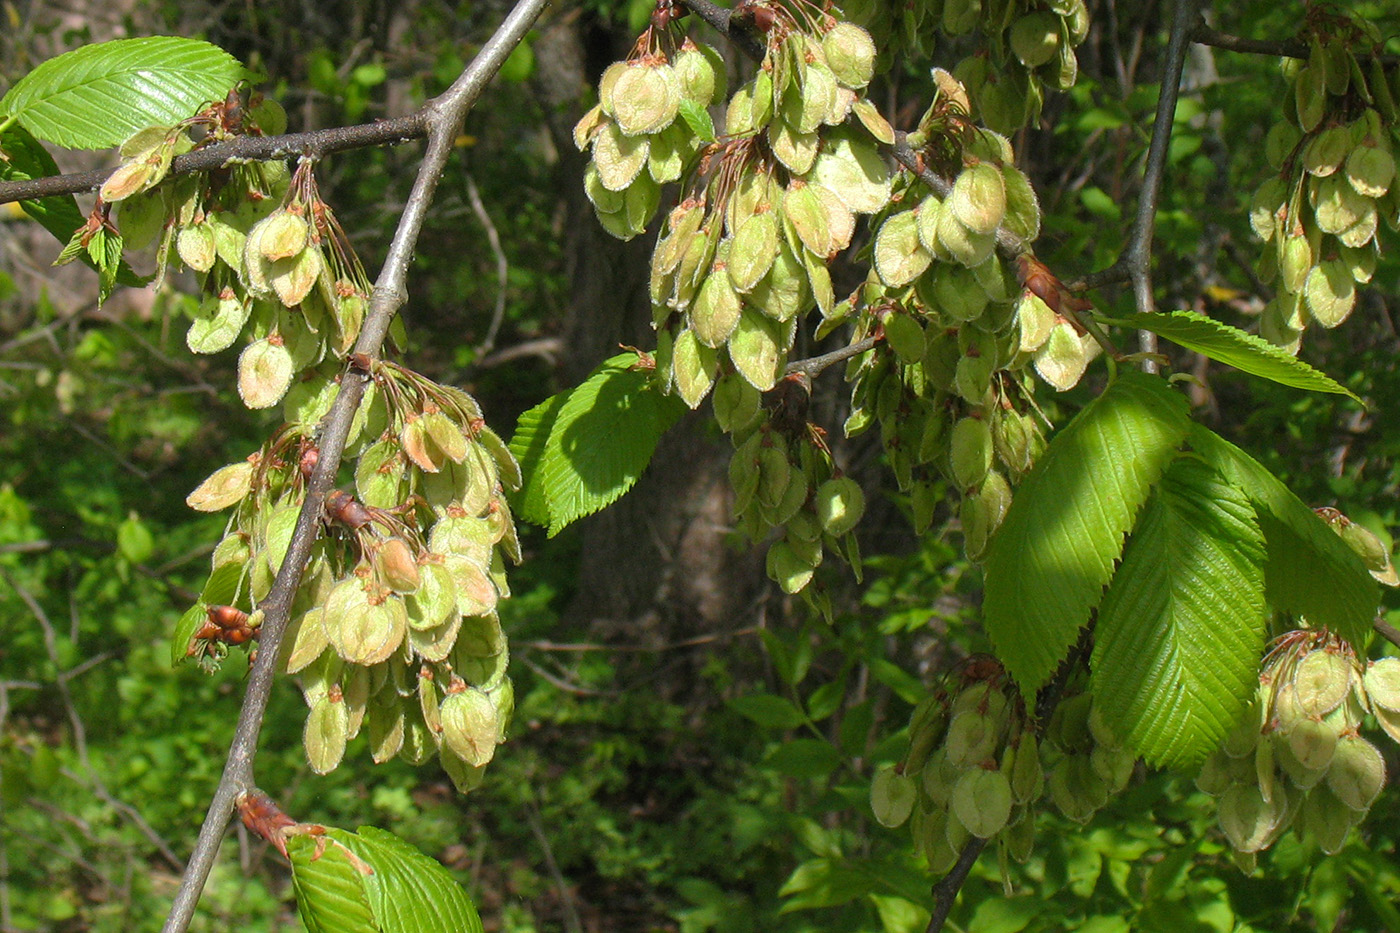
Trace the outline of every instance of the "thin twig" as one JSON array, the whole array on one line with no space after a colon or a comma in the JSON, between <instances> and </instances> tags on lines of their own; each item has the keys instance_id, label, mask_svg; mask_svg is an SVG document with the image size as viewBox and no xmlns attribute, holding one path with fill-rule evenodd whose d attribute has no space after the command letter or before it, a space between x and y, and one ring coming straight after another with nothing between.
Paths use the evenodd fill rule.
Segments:
<instances>
[{"instance_id":1,"label":"thin twig","mask_svg":"<svg viewBox=\"0 0 1400 933\"><path fill-rule=\"evenodd\" d=\"M954 866L933 888L934 907L925 933L940 933L953 907L958 893L989 840L973 836L967 841ZM1037 697L1036 718L1032 727L1037 735L1042 735L1070 679L1088 657L1092 646L1092 628L1086 626L1075 646L1061 663L1051 681L1042 688Z\"/></svg>"},{"instance_id":2,"label":"thin twig","mask_svg":"<svg viewBox=\"0 0 1400 933\"><path fill-rule=\"evenodd\" d=\"M1400 629L1399 629L1385 621L1382 617L1378 616L1373 622L1373 627L1375 631L1397 648L1400 648Z\"/></svg>"},{"instance_id":3,"label":"thin twig","mask_svg":"<svg viewBox=\"0 0 1400 933\"><path fill-rule=\"evenodd\" d=\"M560 643L547 640L516 642L520 647L549 652L573 653L578 652L621 652L658 653L708 645L720 641L727 641L757 633L759 629L751 627L725 632L713 633L656 645L627 644L617 645L594 643Z\"/></svg>"},{"instance_id":4,"label":"thin twig","mask_svg":"<svg viewBox=\"0 0 1400 933\"><path fill-rule=\"evenodd\" d=\"M935 905L925 933L937 933L942 930L953 907L958 893L989 840L973 836L967 841L953 868L932 887Z\"/></svg>"},{"instance_id":5,"label":"thin twig","mask_svg":"<svg viewBox=\"0 0 1400 933\"><path fill-rule=\"evenodd\" d=\"M714 4L706 0L682 0L685 6L731 42L745 55L755 60L761 60L764 54L764 44L759 38L741 25L737 26L731 23L732 11Z\"/></svg>"},{"instance_id":6,"label":"thin twig","mask_svg":"<svg viewBox=\"0 0 1400 933\"><path fill-rule=\"evenodd\" d=\"M476 349L475 356L479 358L490 354L494 348L499 330L502 325L506 309L509 265L498 232L488 213L472 176L468 173L464 173L466 191L472 211L485 229L488 241L496 260L497 272L497 294L492 318L485 337Z\"/></svg>"},{"instance_id":7,"label":"thin twig","mask_svg":"<svg viewBox=\"0 0 1400 933\"><path fill-rule=\"evenodd\" d=\"M756 61L763 58L764 48L747 29L731 28L730 19L731 11L716 6L704 0L681 0L689 9L732 42L745 54ZM910 147L905 133L896 131L894 144L883 147L895 160L917 176L939 197L946 197L952 190L953 182L933 172L924 165L915 150ZM996 232L997 251L1003 258L1014 260L1017 256L1029 251L1028 244L1004 227L999 227Z\"/></svg>"},{"instance_id":8,"label":"thin twig","mask_svg":"<svg viewBox=\"0 0 1400 933\"><path fill-rule=\"evenodd\" d=\"M1164 177L1185 55L1192 33L1192 24L1196 16L1197 0L1179 0L1174 9L1164 70L1135 218L1126 245L1116 261L1107 268L1080 278L1066 286L1073 292L1129 280L1133 285L1135 310L1145 313L1156 311L1152 291L1151 263L1152 243L1162 183ZM1157 337L1151 331L1139 330L1139 349L1142 355L1141 368L1147 372L1156 372Z\"/></svg>"},{"instance_id":9,"label":"thin twig","mask_svg":"<svg viewBox=\"0 0 1400 933\"><path fill-rule=\"evenodd\" d=\"M1134 292L1136 310L1140 313L1155 312L1151 271L1152 242L1162 182L1165 171L1183 68L1193 22L1196 18L1196 0L1177 0L1168 43L1167 56L1135 220L1123 258L1129 270ZM1151 331L1139 330L1139 350L1144 356L1140 367L1147 373L1156 373L1157 336Z\"/></svg>"},{"instance_id":10,"label":"thin twig","mask_svg":"<svg viewBox=\"0 0 1400 933\"><path fill-rule=\"evenodd\" d=\"M953 189L953 181L943 177L924 166L916 151L909 146L906 133L896 131L894 144L886 147L890 155L904 167L917 176L940 198L946 198ZM997 254L1006 260L1013 261L1019 256L1030 251L1029 245L1023 240L1004 226L999 226L995 233Z\"/></svg>"},{"instance_id":11,"label":"thin twig","mask_svg":"<svg viewBox=\"0 0 1400 933\"><path fill-rule=\"evenodd\" d=\"M425 137L429 133L428 107L405 116L368 124L264 137L246 136L192 151L173 159L167 177L217 170L235 162L276 160L300 156L318 157L337 152L389 144L398 144ZM44 177L31 180L0 182L0 204L91 191L101 186L115 169L106 168L86 172Z\"/></svg>"},{"instance_id":12,"label":"thin twig","mask_svg":"<svg viewBox=\"0 0 1400 933\"><path fill-rule=\"evenodd\" d=\"M51 541L47 539L36 539L34 540L0 544L0 554L11 553L28 553L48 550L53 546Z\"/></svg>"},{"instance_id":13,"label":"thin twig","mask_svg":"<svg viewBox=\"0 0 1400 933\"><path fill-rule=\"evenodd\" d=\"M1198 21L1190 33L1190 39L1193 43L1215 47L1231 51L1301 59L1308 59L1309 51L1307 44L1296 39L1280 40L1261 40L1236 36L1224 33L1208 25L1203 21Z\"/></svg>"},{"instance_id":14,"label":"thin twig","mask_svg":"<svg viewBox=\"0 0 1400 933\"><path fill-rule=\"evenodd\" d=\"M333 487L353 418L365 388L366 374L352 368L342 379L338 395L322 425L319 457L287 553L268 597L259 605L265 615L259 635L259 652L247 679L247 689L225 767L162 933L183 933L188 927L239 797L254 788L253 766L261 724L275 677L281 640L290 614L291 603L317 537L325 496ZM406 275L428 209L465 117L510 52L514 49L550 0L521 0L450 88L407 119L427 129L428 145L372 294L369 313L353 351L377 359L394 313L407 301Z\"/></svg>"},{"instance_id":15,"label":"thin twig","mask_svg":"<svg viewBox=\"0 0 1400 933\"><path fill-rule=\"evenodd\" d=\"M525 341L487 355L476 361L475 366L484 369L502 365L515 360L531 357L537 357L553 368L564 349L564 341L558 337L552 336Z\"/></svg>"},{"instance_id":16,"label":"thin twig","mask_svg":"<svg viewBox=\"0 0 1400 933\"><path fill-rule=\"evenodd\" d=\"M517 659L544 680L553 686L567 693L583 696L602 697L616 697L621 695L621 691L613 690L602 690L586 687L569 681L561 676L551 673L532 660L527 654L520 654Z\"/></svg>"},{"instance_id":17,"label":"thin twig","mask_svg":"<svg viewBox=\"0 0 1400 933\"><path fill-rule=\"evenodd\" d=\"M828 367L844 361L872 349L880 339L872 335L850 345L820 356L791 362L784 368L787 375L801 374L814 378Z\"/></svg>"}]
</instances>

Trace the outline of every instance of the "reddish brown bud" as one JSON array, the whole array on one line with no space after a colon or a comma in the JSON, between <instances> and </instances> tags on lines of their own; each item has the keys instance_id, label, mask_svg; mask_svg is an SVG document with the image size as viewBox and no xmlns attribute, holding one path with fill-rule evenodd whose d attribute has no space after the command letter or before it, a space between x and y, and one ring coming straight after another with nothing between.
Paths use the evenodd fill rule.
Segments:
<instances>
[{"instance_id":1,"label":"reddish brown bud","mask_svg":"<svg viewBox=\"0 0 1400 933\"><path fill-rule=\"evenodd\" d=\"M305 479L309 481L319 461L319 449L314 446L308 446L302 451L299 463L299 468L302 475Z\"/></svg>"},{"instance_id":2,"label":"reddish brown bud","mask_svg":"<svg viewBox=\"0 0 1400 933\"><path fill-rule=\"evenodd\" d=\"M333 490L326 498L324 509L328 517L353 529L357 530L369 524L373 517L370 510L353 496L340 490Z\"/></svg>"},{"instance_id":3,"label":"reddish brown bud","mask_svg":"<svg viewBox=\"0 0 1400 933\"><path fill-rule=\"evenodd\" d=\"M1064 308L1073 311L1086 311L1093 305L1085 299L1073 296L1057 277L1042 263L1029 254L1023 253L1016 258L1018 278L1023 287L1038 297L1057 314L1063 314Z\"/></svg>"},{"instance_id":4,"label":"reddish brown bud","mask_svg":"<svg viewBox=\"0 0 1400 933\"><path fill-rule=\"evenodd\" d=\"M210 622L222 630L229 631L245 628L248 620L248 614L230 606L214 605L207 608L207 614Z\"/></svg>"},{"instance_id":5,"label":"reddish brown bud","mask_svg":"<svg viewBox=\"0 0 1400 933\"><path fill-rule=\"evenodd\" d=\"M247 828L275 846L283 856L287 857L286 842L287 830L298 825L294 820L282 811L270 797L258 790L242 796L237 803L237 808L244 824ZM323 834L325 827L316 827Z\"/></svg>"}]
</instances>

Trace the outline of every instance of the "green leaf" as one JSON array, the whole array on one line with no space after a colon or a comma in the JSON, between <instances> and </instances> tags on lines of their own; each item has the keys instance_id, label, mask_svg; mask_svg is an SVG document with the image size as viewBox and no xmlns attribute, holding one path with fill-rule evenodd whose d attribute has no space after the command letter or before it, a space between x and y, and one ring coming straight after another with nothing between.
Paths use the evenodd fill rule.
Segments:
<instances>
[{"instance_id":1,"label":"green leaf","mask_svg":"<svg viewBox=\"0 0 1400 933\"><path fill-rule=\"evenodd\" d=\"M522 484L519 490L508 494L517 517L541 526L549 526L549 503L541 469L550 436L564 403L570 395L565 392L552 396L522 415L508 446L522 468Z\"/></svg>"},{"instance_id":2,"label":"green leaf","mask_svg":"<svg viewBox=\"0 0 1400 933\"><path fill-rule=\"evenodd\" d=\"M535 409L523 435L519 429L510 446L521 463L524 479L521 495L524 516L539 518L542 498L551 537L572 522L606 507L630 489L647 465L661 436L685 410L684 403L653 388L647 371L637 367L637 354L625 353L607 360L582 384ZM539 437L547 429L548 435L541 448Z\"/></svg>"},{"instance_id":3,"label":"green leaf","mask_svg":"<svg viewBox=\"0 0 1400 933\"><path fill-rule=\"evenodd\" d=\"M778 893L784 899L779 913L787 913L795 910L830 907L848 902L877 889L879 885L861 863L845 859L818 858L807 861L797 867Z\"/></svg>"},{"instance_id":4,"label":"green leaf","mask_svg":"<svg viewBox=\"0 0 1400 933\"><path fill-rule=\"evenodd\" d=\"M148 560L154 552L155 541L151 532L134 511L117 528L117 548L122 557L134 564L139 564Z\"/></svg>"},{"instance_id":5,"label":"green leaf","mask_svg":"<svg viewBox=\"0 0 1400 933\"><path fill-rule=\"evenodd\" d=\"M1093 695L1132 749L1154 766L1180 767L1197 762L1217 746L1240 717L1253 694L1267 627L1263 572L1264 546L1252 507L1244 493L1194 456L1185 456L1172 463L1142 513L1099 610L1091 668Z\"/></svg>"},{"instance_id":6,"label":"green leaf","mask_svg":"<svg viewBox=\"0 0 1400 933\"><path fill-rule=\"evenodd\" d=\"M867 659L871 674L880 682L889 687L905 702L916 704L927 694L927 687L921 680L886 658L872 657Z\"/></svg>"},{"instance_id":7,"label":"green leaf","mask_svg":"<svg viewBox=\"0 0 1400 933\"><path fill-rule=\"evenodd\" d=\"M842 761L841 753L828 742L813 738L799 738L775 747L763 760L763 766L783 775L798 778L825 778L837 769Z\"/></svg>"},{"instance_id":8,"label":"green leaf","mask_svg":"<svg viewBox=\"0 0 1400 933\"><path fill-rule=\"evenodd\" d=\"M171 667L177 666L186 660L188 650L192 639L207 618L206 603L198 602L184 613L177 622L171 641Z\"/></svg>"},{"instance_id":9,"label":"green leaf","mask_svg":"<svg viewBox=\"0 0 1400 933\"><path fill-rule=\"evenodd\" d=\"M13 124L0 132L0 181L20 181L59 175L60 170L49 152L20 124ZM63 195L19 202L23 210L61 243L68 243L85 223L85 218L72 195ZM141 287L147 282L122 261L115 281L126 286ZM79 256L90 266L95 267L93 260L83 252Z\"/></svg>"},{"instance_id":10,"label":"green leaf","mask_svg":"<svg viewBox=\"0 0 1400 933\"><path fill-rule=\"evenodd\" d=\"M1242 489L1254 505L1267 552L1264 566L1266 599L1277 610L1303 615L1313 626L1326 627L1362 650L1368 641L1379 602L1379 589L1359 557L1308 507L1264 467L1241 450L1199 424L1191 426L1189 444L1227 480Z\"/></svg>"},{"instance_id":11,"label":"green leaf","mask_svg":"<svg viewBox=\"0 0 1400 933\"><path fill-rule=\"evenodd\" d=\"M1360 398L1330 377L1281 349L1256 336L1193 311L1180 310L1166 313L1136 313L1127 317L1124 323L1135 328L1148 330L1217 361L1234 367L1248 373L1299 389L1345 395L1359 402Z\"/></svg>"},{"instance_id":12,"label":"green leaf","mask_svg":"<svg viewBox=\"0 0 1400 933\"><path fill-rule=\"evenodd\" d=\"M1026 928L1048 905L1039 897L1027 895L1007 898L988 898L978 905L967 928L970 933L1018 933Z\"/></svg>"},{"instance_id":13,"label":"green leaf","mask_svg":"<svg viewBox=\"0 0 1400 933\"><path fill-rule=\"evenodd\" d=\"M231 605L235 604L247 567L247 563L229 562L221 565L212 572L201 593L200 603L204 605Z\"/></svg>"},{"instance_id":14,"label":"green leaf","mask_svg":"<svg viewBox=\"0 0 1400 933\"><path fill-rule=\"evenodd\" d=\"M984 623L998 655L1029 699L1046 682L1071 647L1099 601L1136 514L1184 437L1190 424L1185 400L1160 378L1128 370L1057 435L1018 491L988 551L985 567Z\"/></svg>"},{"instance_id":15,"label":"green leaf","mask_svg":"<svg viewBox=\"0 0 1400 933\"><path fill-rule=\"evenodd\" d=\"M316 837L297 834L288 840L287 849L292 865L292 878L299 914L309 933L383 933L383 928L375 920L366 891L365 877L343 849Z\"/></svg>"},{"instance_id":16,"label":"green leaf","mask_svg":"<svg viewBox=\"0 0 1400 933\"><path fill-rule=\"evenodd\" d=\"M118 145L139 130L153 126L172 125L190 117L210 102L220 101L246 73L241 64L228 53L206 42L174 36L115 40L80 48L46 61L18 81L0 101L0 113L17 119L36 137L70 148L99 149Z\"/></svg>"},{"instance_id":17,"label":"green leaf","mask_svg":"<svg viewBox=\"0 0 1400 933\"><path fill-rule=\"evenodd\" d=\"M98 306L102 305L114 289L122 262L122 237L103 228L99 228L89 241L86 248L88 256L98 273L99 283Z\"/></svg>"},{"instance_id":18,"label":"green leaf","mask_svg":"<svg viewBox=\"0 0 1400 933\"><path fill-rule=\"evenodd\" d=\"M328 835L342 843L373 868L375 874L363 878L362 883L373 915L383 933L482 933L482 923L472 902L464 890L444 867L392 833L370 826L361 826L356 834L335 828Z\"/></svg>"},{"instance_id":19,"label":"green leaf","mask_svg":"<svg viewBox=\"0 0 1400 933\"><path fill-rule=\"evenodd\" d=\"M730 699L726 702L730 708L761 726L774 729L789 729L797 727L805 721L805 717L801 710L789 700L772 694L753 694Z\"/></svg>"},{"instance_id":20,"label":"green leaf","mask_svg":"<svg viewBox=\"0 0 1400 933\"><path fill-rule=\"evenodd\" d=\"M684 99L679 104L679 114L691 130L700 141L706 143L714 142L716 138L713 121L707 109L692 100Z\"/></svg>"}]
</instances>

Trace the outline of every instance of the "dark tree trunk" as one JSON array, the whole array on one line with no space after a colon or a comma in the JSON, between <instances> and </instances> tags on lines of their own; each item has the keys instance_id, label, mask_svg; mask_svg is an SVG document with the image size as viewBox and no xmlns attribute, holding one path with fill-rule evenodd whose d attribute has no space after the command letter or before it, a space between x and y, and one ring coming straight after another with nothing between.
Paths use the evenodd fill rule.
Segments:
<instances>
[{"instance_id":1,"label":"dark tree trunk","mask_svg":"<svg viewBox=\"0 0 1400 933\"><path fill-rule=\"evenodd\" d=\"M580 525L584 539L577 594L567 614L605 640L660 646L689 638L701 632L720 632L743 627L764 574L751 549L725 547L729 532L728 441L708 428L708 419L697 415L684 418L661 442L646 474L621 501ZM647 287L654 230L623 245L597 224L580 182L586 159L574 148L570 134L589 85L607 63L625 54L627 37L606 37L580 18L563 18L543 32L536 44L540 88L555 115L551 127L561 155L560 167L568 200L569 274L573 285L563 337L562 380L574 386L623 343L645 349L655 346Z\"/></svg>"}]
</instances>

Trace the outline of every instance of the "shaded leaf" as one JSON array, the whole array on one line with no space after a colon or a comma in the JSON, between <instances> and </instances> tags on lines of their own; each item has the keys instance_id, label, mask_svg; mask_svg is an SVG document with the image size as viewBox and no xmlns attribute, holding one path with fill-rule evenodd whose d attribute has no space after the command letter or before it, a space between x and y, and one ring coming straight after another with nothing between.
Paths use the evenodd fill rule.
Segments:
<instances>
[{"instance_id":1,"label":"shaded leaf","mask_svg":"<svg viewBox=\"0 0 1400 933\"><path fill-rule=\"evenodd\" d=\"M1247 496L1194 456L1175 460L1144 509L1098 612L1091 669L1093 695L1134 751L1154 765L1175 767L1195 763L1220 744L1253 695L1267 627L1263 572L1263 539Z\"/></svg>"},{"instance_id":2,"label":"shaded leaf","mask_svg":"<svg viewBox=\"0 0 1400 933\"><path fill-rule=\"evenodd\" d=\"M1187 402L1158 377L1126 371L1054 438L1017 493L989 547L985 567L984 621L997 653L1028 698L1045 683L1071 647L1099 601L1137 513L1188 430Z\"/></svg>"},{"instance_id":3,"label":"shaded leaf","mask_svg":"<svg viewBox=\"0 0 1400 933\"><path fill-rule=\"evenodd\" d=\"M763 765L783 775L798 778L822 778L828 776L840 766L843 759L841 753L828 742L813 738L799 738L775 747L764 759Z\"/></svg>"},{"instance_id":4,"label":"shaded leaf","mask_svg":"<svg viewBox=\"0 0 1400 933\"><path fill-rule=\"evenodd\" d=\"M187 610L176 623L171 642L171 665L176 666L185 661L191 640L207 618L206 603L198 602Z\"/></svg>"},{"instance_id":5,"label":"shaded leaf","mask_svg":"<svg viewBox=\"0 0 1400 933\"><path fill-rule=\"evenodd\" d=\"M1193 311L1180 310L1166 313L1136 313L1126 318L1124 322L1133 327L1150 331L1217 361L1234 367L1244 372L1295 388L1344 395L1360 401L1356 395L1330 377L1280 348L1256 336Z\"/></svg>"},{"instance_id":6,"label":"shaded leaf","mask_svg":"<svg viewBox=\"0 0 1400 933\"><path fill-rule=\"evenodd\" d=\"M807 861L797 867L778 893L784 898L780 913L802 909L830 907L848 902L877 888L877 883L860 863L841 859L818 858Z\"/></svg>"},{"instance_id":7,"label":"shaded leaf","mask_svg":"<svg viewBox=\"0 0 1400 933\"><path fill-rule=\"evenodd\" d=\"M564 391L553 396L522 414L509 444L510 451L521 465L523 481L520 488L508 496L516 516L537 525L549 526L549 504L542 471L538 468L543 462L550 435L569 393Z\"/></svg>"}]
</instances>

